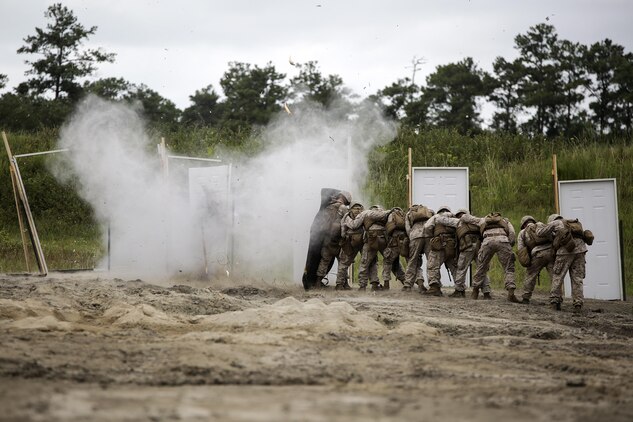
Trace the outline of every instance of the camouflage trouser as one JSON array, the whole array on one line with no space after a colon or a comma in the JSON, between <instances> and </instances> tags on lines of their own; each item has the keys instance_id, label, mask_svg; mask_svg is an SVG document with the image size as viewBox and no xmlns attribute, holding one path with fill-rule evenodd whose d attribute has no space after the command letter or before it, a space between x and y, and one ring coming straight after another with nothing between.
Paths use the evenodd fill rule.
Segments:
<instances>
[{"instance_id":1,"label":"camouflage trouser","mask_svg":"<svg viewBox=\"0 0 633 422\"><path fill-rule=\"evenodd\" d=\"M481 288L487 278L486 276L490 268L490 262L496 253L498 259L502 266L504 271L504 284L506 290L516 288L515 279L515 257L510 243L492 240L482 245L477 255L477 268L473 280L473 288Z\"/></svg>"},{"instance_id":2,"label":"camouflage trouser","mask_svg":"<svg viewBox=\"0 0 633 422\"><path fill-rule=\"evenodd\" d=\"M404 285L408 287L413 287L414 283L418 280L423 284L424 282L421 269L422 261L422 254L428 255L429 243L427 238L418 238L416 239L410 240L409 247L409 256L405 273L405 280Z\"/></svg>"},{"instance_id":3,"label":"camouflage trouser","mask_svg":"<svg viewBox=\"0 0 633 422\"><path fill-rule=\"evenodd\" d=\"M338 243L329 242L322 247L321 252L321 259L318 266L316 274L319 282L326 277L329 270L330 266L334 259L338 256L340 251L340 247Z\"/></svg>"},{"instance_id":4,"label":"camouflage trouser","mask_svg":"<svg viewBox=\"0 0 633 422\"><path fill-rule=\"evenodd\" d=\"M466 285L465 281L467 272L470 267L471 262L476 259L477 253L479 249L478 245L475 244L460 252L458 256L457 265L454 278L455 290L460 291L466 291ZM484 281L484 287L486 284Z\"/></svg>"},{"instance_id":5,"label":"camouflage trouser","mask_svg":"<svg viewBox=\"0 0 633 422\"><path fill-rule=\"evenodd\" d=\"M390 281L392 272L393 270L396 277L396 279L404 283L405 278L405 274L402 268L399 264L399 259L400 257L399 248L396 242L395 248L394 246L387 246L383 252L383 282ZM397 260L398 264L396 268L393 267Z\"/></svg>"},{"instance_id":6,"label":"camouflage trouser","mask_svg":"<svg viewBox=\"0 0 633 422\"><path fill-rule=\"evenodd\" d=\"M445 250L435 250L431 247L428 253L427 268L428 281L429 285L438 284L441 286L441 279L440 268L443 263L452 276L455 280L456 266L455 256L447 260Z\"/></svg>"},{"instance_id":7,"label":"camouflage trouser","mask_svg":"<svg viewBox=\"0 0 633 422\"><path fill-rule=\"evenodd\" d=\"M585 253L580 253L576 254L572 254L556 255L553 267L552 283L550 293L550 303L563 303L562 291L563 283L565 274L569 271L571 282L571 290L573 305L582 305L584 297L583 294L583 281L585 277L585 272L586 264Z\"/></svg>"},{"instance_id":8,"label":"camouflage trouser","mask_svg":"<svg viewBox=\"0 0 633 422\"><path fill-rule=\"evenodd\" d=\"M362 249L362 245L355 248L348 244L343 246L340 252L338 264L337 278L336 283L338 285L344 285L348 280L348 270L354 261L357 255Z\"/></svg>"},{"instance_id":9,"label":"camouflage trouser","mask_svg":"<svg viewBox=\"0 0 633 422\"><path fill-rule=\"evenodd\" d=\"M372 284L379 283L379 280L377 268L377 258L378 250L371 248L367 242L363 246L361 253L361 260L359 268L359 287L366 287L370 279Z\"/></svg>"},{"instance_id":10,"label":"camouflage trouser","mask_svg":"<svg viewBox=\"0 0 633 422\"><path fill-rule=\"evenodd\" d=\"M553 274L553 268L555 256L552 247L535 252L531 257L530 264L526 269L526 274L524 282L524 291L522 297L529 300L531 298L536 282L538 275L543 268L546 268L551 278Z\"/></svg>"}]
</instances>

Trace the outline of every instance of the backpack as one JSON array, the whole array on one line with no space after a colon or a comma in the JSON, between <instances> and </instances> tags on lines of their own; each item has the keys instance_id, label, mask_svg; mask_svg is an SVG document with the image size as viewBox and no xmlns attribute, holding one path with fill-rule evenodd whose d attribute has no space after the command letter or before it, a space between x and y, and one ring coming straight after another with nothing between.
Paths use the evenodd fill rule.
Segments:
<instances>
[{"instance_id":1,"label":"backpack","mask_svg":"<svg viewBox=\"0 0 633 422\"><path fill-rule=\"evenodd\" d=\"M509 228L506 219L502 217L500 213L489 213L485 218L485 223L483 227L482 233L487 230L497 228L503 228L506 234L509 235Z\"/></svg>"},{"instance_id":2,"label":"backpack","mask_svg":"<svg viewBox=\"0 0 633 422\"><path fill-rule=\"evenodd\" d=\"M400 230L405 231L405 216L404 211L400 208L394 208L390 214L392 218L387 221L386 227L387 235L390 237L395 230Z\"/></svg>"},{"instance_id":3,"label":"backpack","mask_svg":"<svg viewBox=\"0 0 633 422\"><path fill-rule=\"evenodd\" d=\"M522 248L517 249L517 258L519 262L523 267L529 267L531 263L531 259L530 250L527 246Z\"/></svg>"},{"instance_id":4,"label":"backpack","mask_svg":"<svg viewBox=\"0 0 633 422\"><path fill-rule=\"evenodd\" d=\"M423 205L413 205L409 210L408 214L409 222L412 225L418 222L427 220L433 215L433 211L427 207Z\"/></svg>"},{"instance_id":5,"label":"backpack","mask_svg":"<svg viewBox=\"0 0 633 422\"><path fill-rule=\"evenodd\" d=\"M563 220L563 227L559 230L557 232L553 240L553 247L556 251L563 247L569 252L573 251L575 247L575 242L573 241L572 228L568 221L569 220Z\"/></svg>"},{"instance_id":6,"label":"backpack","mask_svg":"<svg viewBox=\"0 0 633 422\"><path fill-rule=\"evenodd\" d=\"M537 224L532 224L525 228L525 232L524 236L526 245L530 252L534 247L544 244L550 243L551 239L547 236L538 236L536 232L537 228Z\"/></svg>"}]
</instances>

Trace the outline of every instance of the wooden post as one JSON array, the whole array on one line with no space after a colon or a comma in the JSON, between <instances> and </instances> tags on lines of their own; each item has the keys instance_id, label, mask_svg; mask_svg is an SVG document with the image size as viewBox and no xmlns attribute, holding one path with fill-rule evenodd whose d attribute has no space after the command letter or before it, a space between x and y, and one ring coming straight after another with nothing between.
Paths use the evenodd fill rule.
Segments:
<instances>
[{"instance_id":1,"label":"wooden post","mask_svg":"<svg viewBox=\"0 0 633 422\"><path fill-rule=\"evenodd\" d=\"M159 150L160 150L161 154L160 159L161 157L161 161L163 174L164 179L167 180L169 173L169 164L166 149L166 145L165 138L161 136L161 142Z\"/></svg>"},{"instance_id":2,"label":"wooden post","mask_svg":"<svg viewBox=\"0 0 633 422\"><path fill-rule=\"evenodd\" d=\"M555 213L560 213L559 195L558 186L558 181L557 162L557 158L556 154L553 154L552 159L552 172L554 188Z\"/></svg>"},{"instance_id":3,"label":"wooden post","mask_svg":"<svg viewBox=\"0 0 633 422\"><path fill-rule=\"evenodd\" d=\"M48 270L41 244L30 208L25 188L21 176L18 164L16 158L13 156L13 164L15 169L16 179L19 194L24 211L26 215L29 228L29 232L38 265L40 271L40 275L44 276L48 274Z\"/></svg>"},{"instance_id":4,"label":"wooden post","mask_svg":"<svg viewBox=\"0 0 633 422\"><path fill-rule=\"evenodd\" d=\"M27 218L29 233L37 262L40 271L40 275L47 276L48 270L43 252L33 217L31 212L26 193L17 162L16 158L12 156L7 137L4 131L2 133L4 144L10 159L10 165L13 170L14 174L15 187L17 187L18 195Z\"/></svg>"},{"instance_id":5,"label":"wooden post","mask_svg":"<svg viewBox=\"0 0 633 422\"><path fill-rule=\"evenodd\" d=\"M18 218L19 226L20 233L22 242L27 274L30 273L30 266L28 249L26 239L24 223L22 217L22 211L21 209L17 191L17 183L15 174L14 170L11 165L10 169L10 173L12 185Z\"/></svg>"},{"instance_id":6,"label":"wooden post","mask_svg":"<svg viewBox=\"0 0 633 422\"><path fill-rule=\"evenodd\" d=\"M6 151L8 156L9 162L9 166L10 174L18 218L19 226L23 248L27 272L30 272L30 265L28 255L28 250L26 240L24 224L18 196L18 191L15 170L13 164L13 158L6 134L3 130L2 135Z\"/></svg>"},{"instance_id":7,"label":"wooden post","mask_svg":"<svg viewBox=\"0 0 633 422\"><path fill-rule=\"evenodd\" d=\"M408 151L408 166L407 183L408 195L407 199L408 201L408 205L409 209L413 204L412 203L412 150L409 146Z\"/></svg>"}]
</instances>

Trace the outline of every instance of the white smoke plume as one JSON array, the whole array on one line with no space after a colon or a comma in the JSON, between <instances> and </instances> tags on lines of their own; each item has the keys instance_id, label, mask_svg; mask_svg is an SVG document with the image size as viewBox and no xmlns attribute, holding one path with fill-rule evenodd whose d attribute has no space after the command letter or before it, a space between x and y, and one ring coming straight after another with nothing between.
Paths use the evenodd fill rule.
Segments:
<instances>
[{"instance_id":1,"label":"white smoke plume","mask_svg":"<svg viewBox=\"0 0 633 422\"><path fill-rule=\"evenodd\" d=\"M60 147L70 149L64 169L77 176L81 196L91 204L99 221L111 229L111 261L114 272L132 276L165 275L180 271L192 271L199 265L200 255L190 253L200 242L193 232L190 222L193 218L185 199L177 195L163 177L156 151L156 143L150 140L137 110L126 105L109 102L91 96L81 102L71 120L61 131ZM63 177L58 170L56 174Z\"/></svg>"},{"instance_id":2,"label":"white smoke plume","mask_svg":"<svg viewBox=\"0 0 633 422\"><path fill-rule=\"evenodd\" d=\"M139 277L164 275L168 277L178 272L195 273L231 271L231 275L266 280L292 280L299 283L307 250L310 225L320 203L320 190L325 187L349 190L357 201L367 172L367 154L372 148L392 140L396 134L396 124L384 119L377 109L368 105L359 107L352 112L347 106L330 109L306 106L293 110L291 115L280 113L264 131L265 153L246 161L232 159L230 189L228 204L191 210L187 177L164 179L156 149L157 141L150 139L136 109L88 96L61 132L60 147L70 149L64 170L78 177L81 194L93 207L100 222L111 227L112 238L111 257L112 271Z\"/></svg>"},{"instance_id":3,"label":"white smoke plume","mask_svg":"<svg viewBox=\"0 0 633 422\"><path fill-rule=\"evenodd\" d=\"M396 136L397 129L394 122L386 120L377 108L367 104L353 111L349 105L326 109L305 104L300 109L292 110L292 114L281 114L269 124L263 136L268 149L265 153L243 165L235 172L240 175L234 190L235 206L237 213L235 237L237 248L235 257L241 271L269 279L288 277L289 273L295 282L300 282L307 251L310 225L319 208L321 188L335 188L351 192L354 200L362 200L360 194L367 172L367 155L372 148L390 141Z\"/></svg>"}]
</instances>

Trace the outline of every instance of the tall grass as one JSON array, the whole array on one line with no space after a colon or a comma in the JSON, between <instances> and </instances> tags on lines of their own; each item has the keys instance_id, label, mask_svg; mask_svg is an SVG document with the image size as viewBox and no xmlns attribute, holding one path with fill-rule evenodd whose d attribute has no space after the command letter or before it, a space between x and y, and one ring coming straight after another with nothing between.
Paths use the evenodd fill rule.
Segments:
<instances>
[{"instance_id":1,"label":"tall grass","mask_svg":"<svg viewBox=\"0 0 633 422\"><path fill-rule=\"evenodd\" d=\"M555 212L554 188L552 170L552 154L557 154L558 174L559 180L571 180L605 178L617 178L619 215L623 223L624 263L627 280L627 291L633 292L633 238L628 235L633 229L633 173L633 148L629 139L606 143L594 139L580 140L549 140L542 138L530 140L517 135L483 134L473 138L461 135L453 131L441 129L418 132L404 129L393 142L374 151L370 157L370 175L365 189L373 201L382 201L388 206L406 206L406 183L408 148L412 147L412 165L416 167L455 166L469 168L471 199L471 212L476 215L484 215L492 211L497 211L510 218L518 233L521 217L528 214L544 222L548 215ZM496 285L500 287L502 278L500 267L494 263L490 273ZM521 280L525 271L517 264L517 278ZM548 278L543 271L542 284L547 288Z\"/></svg>"},{"instance_id":2,"label":"tall grass","mask_svg":"<svg viewBox=\"0 0 633 422\"><path fill-rule=\"evenodd\" d=\"M529 139L522 136L484 133L475 137L464 136L446 128L418 131L402 127L393 142L374 149L369 156L369 174L364 188L365 197L373 203L380 203L387 207L399 206L405 208L407 204L408 147L412 148L412 166L454 167L469 167L471 194L471 211L476 215L484 215L493 210L508 216L518 231L521 217L528 213L541 221L554 211L554 194L552 172L552 154L557 154L559 180L617 178L619 215L623 223L623 239L628 291L633 292L633 193L633 149L630 139L600 141L595 139L551 140L543 138ZM84 267L96 264L103 255L99 229L88 206L75 194L73 184L59 184L48 172L44 158L31 157L20 162L21 169L50 268ZM264 144L256 131L236 132L205 128L185 128L163 133L156 129L150 134L157 144L162 136L175 154L225 158L254 156L264 148ZM0 272L22 270L24 261L6 155L3 151L0 155ZM14 154L46 150L55 148L58 131L51 129L31 134L23 133L8 133ZM494 265L491 274L498 286L501 279L500 269ZM517 265L518 280L522 279L523 269ZM545 287L548 279L545 275L542 280Z\"/></svg>"}]
</instances>

